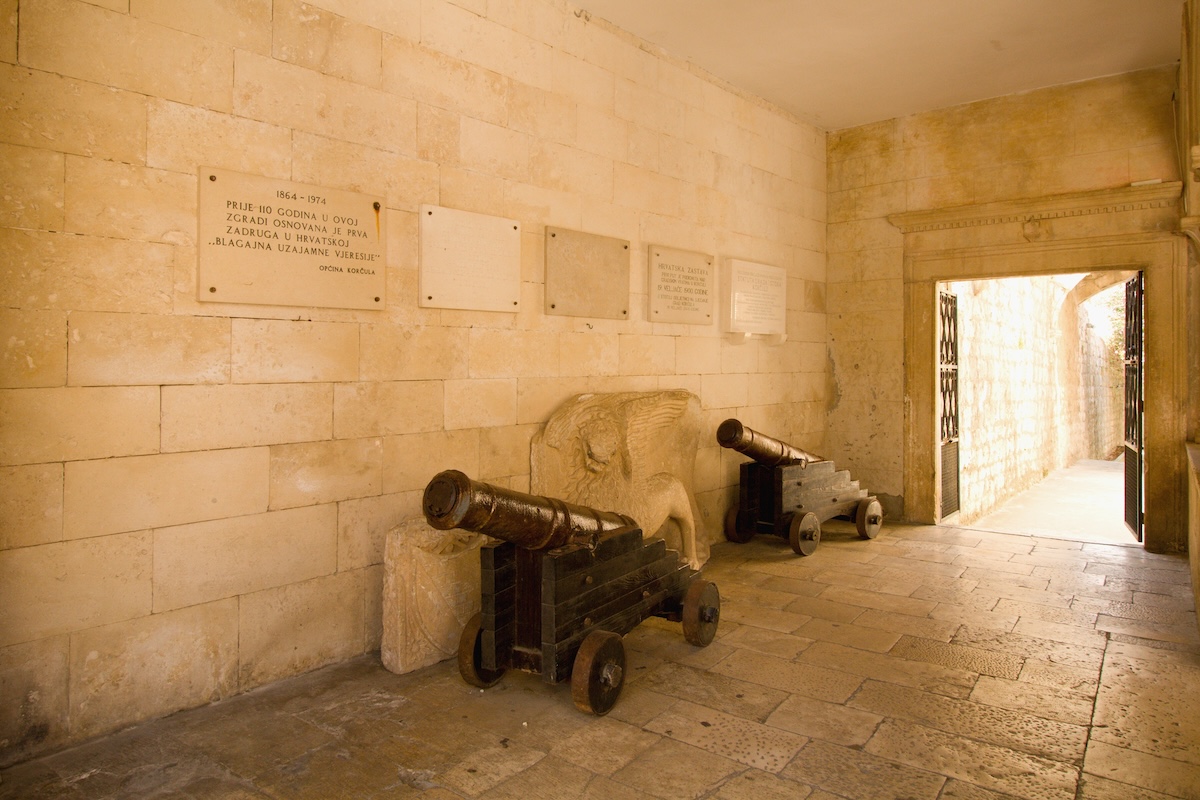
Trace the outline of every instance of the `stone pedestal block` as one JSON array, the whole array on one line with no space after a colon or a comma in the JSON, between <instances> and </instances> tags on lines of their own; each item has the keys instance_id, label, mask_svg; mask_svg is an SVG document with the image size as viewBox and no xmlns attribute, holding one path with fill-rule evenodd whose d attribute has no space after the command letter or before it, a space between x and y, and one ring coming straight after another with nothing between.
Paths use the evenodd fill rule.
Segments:
<instances>
[{"instance_id":1,"label":"stone pedestal block","mask_svg":"<svg viewBox=\"0 0 1200 800\"><path fill-rule=\"evenodd\" d=\"M403 522L388 533L385 550L383 601L383 633L381 656L385 668L397 673L410 672L455 656L464 624L480 609L480 567L478 550L485 536L457 530L438 531L417 519Z\"/></svg>"}]
</instances>

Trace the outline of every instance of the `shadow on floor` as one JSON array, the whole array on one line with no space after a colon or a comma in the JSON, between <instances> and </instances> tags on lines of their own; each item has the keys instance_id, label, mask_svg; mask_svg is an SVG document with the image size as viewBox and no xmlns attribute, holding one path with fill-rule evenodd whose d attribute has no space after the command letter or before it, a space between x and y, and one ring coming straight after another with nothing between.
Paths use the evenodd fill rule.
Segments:
<instances>
[{"instance_id":1,"label":"shadow on floor","mask_svg":"<svg viewBox=\"0 0 1200 800\"><path fill-rule=\"evenodd\" d=\"M969 529L1040 536L1067 540L1115 544L1138 545L1137 539L1124 524L1124 458L1111 461L1081 460L1068 467L1052 472L1036 485L1006 501L989 513L962 527Z\"/></svg>"}]
</instances>

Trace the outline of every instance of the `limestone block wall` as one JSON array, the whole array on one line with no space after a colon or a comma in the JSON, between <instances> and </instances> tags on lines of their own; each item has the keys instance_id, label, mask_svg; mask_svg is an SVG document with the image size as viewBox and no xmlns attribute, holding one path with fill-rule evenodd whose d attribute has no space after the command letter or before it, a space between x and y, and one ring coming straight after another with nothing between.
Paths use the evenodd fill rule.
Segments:
<instances>
[{"instance_id":1,"label":"limestone block wall","mask_svg":"<svg viewBox=\"0 0 1200 800\"><path fill-rule=\"evenodd\" d=\"M829 227L828 232L828 311L830 367L833 383L826 436L828 455L849 469L874 493L882 495L887 513L903 513L903 449L906 411L904 380L904 236L886 219L889 214L1124 186L1140 180L1178 180L1171 101L1176 70L1163 68L1035 91L901 118L831 133L828 146Z\"/></svg>"},{"instance_id":2,"label":"limestone block wall","mask_svg":"<svg viewBox=\"0 0 1200 800\"><path fill-rule=\"evenodd\" d=\"M558 0L312 0L106 0L23 0L4 4L0 33L0 593L0 763L379 648L384 533L418 513L421 488L437 470L454 466L480 479L527 488L530 438L557 405L577 392L685 388L700 397L708 429L730 415L821 452L829 376L825 324L826 146L824 133L696 72ZM201 165L387 197L387 310L365 311L198 303L196 299L197 170ZM789 273L787 343L730 343L712 326L651 324L646 313L646 248L651 243L774 264ZM417 208L423 202L521 220L522 313L510 314L417 308ZM542 315L544 230L547 224L629 239L632 252L630 320L618 322ZM736 483L738 459L712 443L701 449L695 475L704 535L715 539Z\"/></svg>"},{"instance_id":3,"label":"limestone block wall","mask_svg":"<svg viewBox=\"0 0 1200 800\"><path fill-rule=\"evenodd\" d=\"M1060 333L1046 323L1058 317L1058 302L1064 293L1051 279L1018 279L949 284L959 299L960 518L965 524L992 509L997 503L1026 488L1045 476L1059 459L1060 434L1066 434L1056 412L1059 406L1058 355Z\"/></svg>"}]
</instances>

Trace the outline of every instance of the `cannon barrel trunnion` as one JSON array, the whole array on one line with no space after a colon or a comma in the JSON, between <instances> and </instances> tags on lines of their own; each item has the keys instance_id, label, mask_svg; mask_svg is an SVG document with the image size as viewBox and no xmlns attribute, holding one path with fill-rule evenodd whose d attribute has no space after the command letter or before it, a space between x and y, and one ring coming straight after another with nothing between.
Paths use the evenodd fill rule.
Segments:
<instances>
[{"instance_id":1,"label":"cannon barrel trunnion","mask_svg":"<svg viewBox=\"0 0 1200 800\"><path fill-rule=\"evenodd\" d=\"M571 680L573 702L583 711L603 716L614 706L625 680L624 635L651 615L681 621L686 641L704 647L714 639L721 610L718 588L686 564L662 539L644 540L642 531L630 517L474 481L461 472L450 470L437 474L426 487L422 505L428 523L438 529L461 528L497 538L481 547L481 610L464 628L458 650L458 667L464 681L483 688L496 684L509 668L539 674L549 683Z\"/></svg>"},{"instance_id":2,"label":"cannon barrel trunnion","mask_svg":"<svg viewBox=\"0 0 1200 800\"><path fill-rule=\"evenodd\" d=\"M811 555L820 543L822 522L835 517L844 517L854 522L860 538L873 539L881 529L883 516L880 502L851 479L849 471L838 471L833 462L746 427L738 419L727 419L718 427L717 440L721 446L741 453L754 460L740 464L739 502L728 510L725 520L725 535L730 541L745 543L758 533L778 535L788 540L794 552L802 556Z\"/></svg>"}]
</instances>

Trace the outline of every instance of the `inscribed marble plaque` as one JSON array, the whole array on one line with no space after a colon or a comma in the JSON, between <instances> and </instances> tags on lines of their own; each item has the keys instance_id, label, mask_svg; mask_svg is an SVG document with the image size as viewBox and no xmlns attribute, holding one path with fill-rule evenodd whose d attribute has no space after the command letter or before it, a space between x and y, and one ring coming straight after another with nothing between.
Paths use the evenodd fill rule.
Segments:
<instances>
[{"instance_id":1,"label":"inscribed marble plaque","mask_svg":"<svg viewBox=\"0 0 1200 800\"><path fill-rule=\"evenodd\" d=\"M629 319L629 286L630 256L629 241L560 228L546 227L546 259L545 314L614 319Z\"/></svg>"},{"instance_id":2,"label":"inscribed marble plaque","mask_svg":"<svg viewBox=\"0 0 1200 800\"><path fill-rule=\"evenodd\" d=\"M520 288L520 224L515 220L431 205L421 205L419 211L419 246L418 302L421 307L514 312L519 310Z\"/></svg>"},{"instance_id":3,"label":"inscribed marble plaque","mask_svg":"<svg viewBox=\"0 0 1200 800\"><path fill-rule=\"evenodd\" d=\"M649 249L649 299L650 321L659 322L697 324L710 324L713 320L715 293L715 278L714 259L706 254L651 245Z\"/></svg>"},{"instance_id":4,"label":"inscribed marble plaque","mask_svg":"<svg viewBox=\"0 0 1200 800\"><path fill-rule=\"evenodd\" d=\"M200 301L331 308L381 309L385 307L386 269L386 211L383 197L204 167L199 170L198 297Z\"/></svg>"},{"instance_id":5,"label":"inscribed marble plaque","mask_svg":"<svg viewBox=\"0 0 1200 800\"><path fill-rule=\"evenodd\" d=\"M725 295L727 306L727 328L728 332L776 335L786 335L786 300L787 278L785 269L763 264L729 258L727 273L728 286Z\"/></svg>"}]
</instances>

